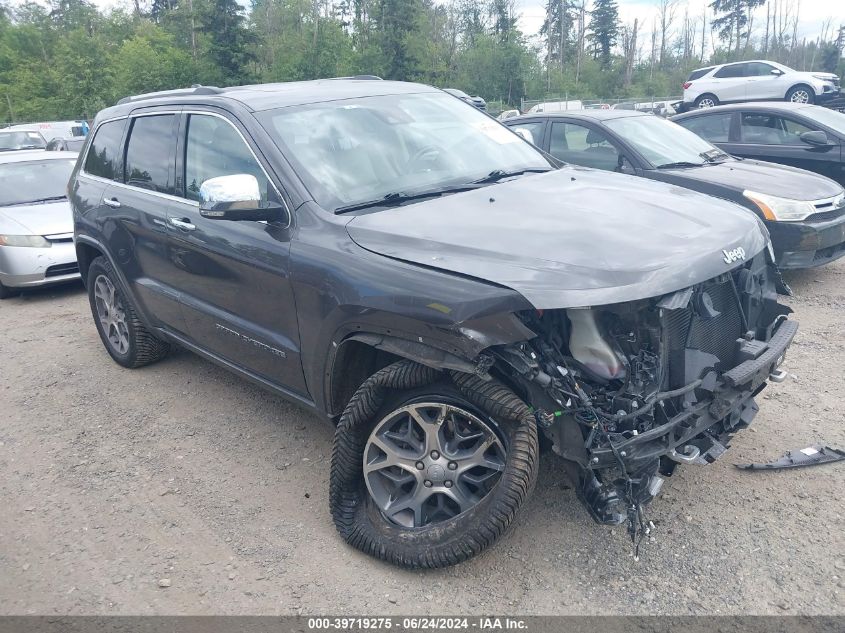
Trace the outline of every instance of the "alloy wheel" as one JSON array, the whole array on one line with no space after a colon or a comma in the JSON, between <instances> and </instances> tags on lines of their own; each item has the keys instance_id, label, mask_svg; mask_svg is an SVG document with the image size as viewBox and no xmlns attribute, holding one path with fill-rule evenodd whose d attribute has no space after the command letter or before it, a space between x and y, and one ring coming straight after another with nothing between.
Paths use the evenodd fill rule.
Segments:
<instances>
[{"instance_id":1,"label":"alloy wheel","mask_svg":"<svg viewBox=\"0 0 845 633\"><path fill-rule=\"evenodd\" d=\"M122 355L126 354L129 349L129 337L124 306L111 280L106 276L101 274L96 277L94 285L94 295L97 315L106 339L113 350Z\"/></svg>"},{"instance_id":2,"label":"alloy wheel","mask_svg":"<svg viewBox=\"0 0 845 633\"><path fill-rule=\"evenodd\" d=\"M792 93L790 100L794 103L807 103L810 101L810 97L808 91L804 89L798 89Z\"/></svg>"},{"instance_id":3,"label":"alloy wheel","mask_svg":"<svg viewBox=\"0 0 845 633\"><path fill-rule=\"evenodd\" d=\"M715 107L715 103L713 99L709 98L704 98L699 101L698 109L701 109Z\"/></svg>"},{"instance_id":4,"label":"alloy wheel","mask_svg":"<svg viewBox=\"0 0 845 633\"><path fill-rule=\"evenodd\" d=\"M363 470L367 488L373 501L391 522L406 528L417 528L451 519L471 509L491 491L500 478L506 462L505 447L491 426L472 413L460 407L442 403L423 402L405 406L395 410L378 423L369 438L364 451Z\"/></svg>"}]
</instances>

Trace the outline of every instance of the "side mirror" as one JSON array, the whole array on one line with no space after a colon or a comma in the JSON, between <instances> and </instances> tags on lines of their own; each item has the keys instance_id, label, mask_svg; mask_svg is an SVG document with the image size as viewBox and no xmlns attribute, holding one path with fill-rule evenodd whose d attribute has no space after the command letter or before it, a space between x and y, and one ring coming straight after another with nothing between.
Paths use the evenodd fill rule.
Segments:
<instances>
[{"instance_id":1,"label":"side mirror","mask_svg":"<svg viewBox=\"0 0 845 633\"><path fill-rule=\"evenodd\" d=\"M805 143L816 146L825 146L829 145L828 137L824 131L809 131L801 134L799 138Z\"/></svg>"},{"instance_id":2,"label":"side mirror","mask_svg":"<svg viewBox=\"0 0 845 633\"><path fill-rule=\"evenodd\" d=\"M630 174L634 173L633 167L629 160L623 155L619 153L617 163L616 172L621 173Z\"/></svg>"},{"instance_id":3,"label":"side mirror","mask_svg":"<svg viewBox=\"0 0 845 633\"><path fill-rule=\"evenodd\" d=\"M776 68L774 68L769 72L773 75L776 76L780 76L784 74L784 72Z\"/></svg>"},{"instance_id":4,"label":"side mirror","mask_svg":"<svg viewBox=\"0 0 845 633\"><path fill-rule=\"evenodd\" d=\"M517 127L518 128L513 128L514 132L515 132L524 139L530 143L534 144L535 142L532 134L529 130L525 128L521 128Z\"/></svg>"},{"instance_id":5,"label":"side mirror","mask_svg":"<svg viewBox=\"0 0 845 633\"><path fill-rule=\"evenodd\" d=\"M226 220L276 221L282 218L283 210L280 205L262 203L259 185L257 180L254 176L247 174L236 174L212 178L203 182L200 188L200 215L206 219Z\"/></svg>"}]
</instances>

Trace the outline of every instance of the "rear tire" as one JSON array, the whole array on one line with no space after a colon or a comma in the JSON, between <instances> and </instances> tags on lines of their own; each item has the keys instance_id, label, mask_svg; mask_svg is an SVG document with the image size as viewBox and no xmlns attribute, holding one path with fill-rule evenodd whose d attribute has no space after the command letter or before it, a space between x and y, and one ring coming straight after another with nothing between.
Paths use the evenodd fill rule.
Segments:
<instances>
[{"instance_id":1,"label":"rear tire","mask_svg":"<svg viewBox=\"0 0 845 633\"><path fill-rule=\"evenodd\" d=\"M88 291L89 301L96 326L104 346L116 363L128 368L136 368L161 360L168 352L170 347L168 343L157 338L141 323L131 302L122 290L117 277L109 261L102 255L92 261L89 268L86 287Z\"/></svg>"},{"instance_id":2,"label":"rear tire","mask_svg":"<svg viewBox=\"0 0 845 633\"><path fill-rule=\"evenodd\" d=\"M786 101L804 104L813 104L815 101L815 93L813 89L806 85L797 85L789 90L786 96Z\"/></svg>"},{"instance_id":3,"label":"rear tire","mask_svg":"<svg viewBox=\"0 0 845 633\"><path fill-rule=\"evenodd\" d=\"M718 98L715 95L708 93L701 95L695 99L694 103L694 107L698 109L703 109L718 106L720 102Z\"/></svg>"},{"instance_id":4,"label":"rear tire","mask_svg":"<svg viewBox=\"0 0 845 633\"><path fill-rule=\"evenodd\" d=\"M347 543L368 554L404 568L438 568L456 564L473 557L497 541L509 527L535 485L540 460L536 424L528 407L508 388L494 380L486 381L474 375L455 373L450 376L404 359L383 369L366 380L347 405L335 432L330 479L330 508L338 532ZM389 465L388 487L379 495L371 478L382 462L380 451L386 458L404 462L404 467ZM398 521L387 516L384 508L401 504L407 499L425 499L411 510L411 520ZM383 450L378 442L386 438L411 439L404 443L407 457ZM410 408L418 414L428 408L443 414L426 419L407 414ZM470 425L456 431L462 423L460 420L474 420L481 434L474 434ZM501 452L489 456L487 444L504 448ZM474 436L485 438L463 450L461 442L477 441ZM445 440L429 453L435 437ZM481 461L462 462L468 454ZM394 418L399 420L399 427L389 426ZM411 448L416 440L420 442L418 450ZM404 427L404 435L394 429ZM371 459L374 444L376 460ZM407 415L407 422L396 416ZM451 501L453 496L465 504Z\"/></svg>"},{"instance_id":5,"label":"rear tire","mask_svg":"<svg viewBox=\"0 0 845 633\"><path fill-rule=\"evenodd\" d=\"M7 287L0 283L0 300L7 299L18 295L21 292L15 288L11 288Z\"/></svg>"}]
</instances>

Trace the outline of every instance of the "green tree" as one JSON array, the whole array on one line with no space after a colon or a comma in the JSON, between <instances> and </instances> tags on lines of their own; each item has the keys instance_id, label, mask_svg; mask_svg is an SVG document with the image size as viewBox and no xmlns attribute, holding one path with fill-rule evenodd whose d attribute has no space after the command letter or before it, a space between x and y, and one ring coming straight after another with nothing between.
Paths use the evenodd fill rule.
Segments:
<instances>
[{"instance_id":1,"label":"green tree","mask_svg":"<svg viewBox=\"0 0 845 633\"><path fill-rule=\"evenodd\" d=\"M602 68L607 68L611 60L611 52L616 43L619 31L619 18L616 0L596 0L594 4L589 25L589 38L594 46L594 57L600 59Z\"/></svg>"},{"instance_id":2,"label":"green tree","mask_svg":"<svg viewBox=\"0 0 845 633\"><path fill-rule=\"evenodd\" d=\"M422 0L378 0L377 17L373 18L377 29L380 52L383 57L384 73L387 79L402 80L413 80L418 76L419 62L412 41L422 7Z\"/></svg>"},{"instance_id":3,"label":"green tree","mask_svg":"<svg viewBox=\"0 0 845 633\"><path fill-rule=\"evenodd\" d=\"M199 22L204 39L204 48L209 60L219 76L219 83L226 85L249 82L252 74L248 65L256 59L254 49L257 39L254 31L248 29L243 7L235 0L204 0L201 7L197 9ZM195 0L194 5L200 4Z\"/></svg>"},{"instance_id":4,"label":"green tree","mask_svg":"<svg viewBox=\"0 0 845 633\"><path fill-rule=\"evenodd\" d=\"M733 48L737 60L744 40L746 45L749 43L750 33L749 26L752 12L756 7L764 5L767 0L712 0L709 5L717 16L711 23L711 28L719 33L720 38L728 41L728 49Z\"/></svg>"}]
</instances>

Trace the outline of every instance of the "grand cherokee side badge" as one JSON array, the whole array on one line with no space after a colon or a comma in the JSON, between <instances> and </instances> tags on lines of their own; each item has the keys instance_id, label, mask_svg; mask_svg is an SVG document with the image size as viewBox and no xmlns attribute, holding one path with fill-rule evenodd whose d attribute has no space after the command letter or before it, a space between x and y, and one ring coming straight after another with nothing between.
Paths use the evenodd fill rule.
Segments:
<instances>
[{"instance_id":1,"label":"grand cherokee side badge","mask_svg":"<svg viewBox=\"0 0 845 633\"><path fill-rule=\"evenodd\" d=\"M727 264L730 264L740 260L744 260L746 255L745 251L742 247L738 247L729 251L725 250L722 251L724 255L723 261Z\"/></svg>"}]
</instances>

